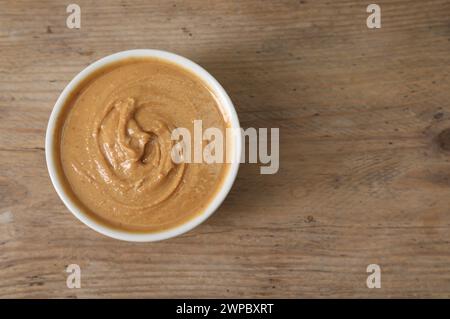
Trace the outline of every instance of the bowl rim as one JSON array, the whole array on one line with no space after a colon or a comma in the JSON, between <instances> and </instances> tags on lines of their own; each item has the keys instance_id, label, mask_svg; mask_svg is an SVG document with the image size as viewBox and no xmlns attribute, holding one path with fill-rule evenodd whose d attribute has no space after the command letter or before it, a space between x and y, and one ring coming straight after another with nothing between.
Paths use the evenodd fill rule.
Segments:
<instances>
[{"instance_id":1,"label":"bowl rim","mask_svg":"<svg viewBox=\"0 0 450 319\"><path fill-rule=\"evenodd\" d=\"M104 57L87 66L70 81L59 96L52 110L46 130L45 143L45 152L47 168L53 185L58 195L70 212L85 225L99 233L115 239L134 242L150 242L168 239L186 233L201 224L215 212L229 193L238 173L242 148L242 135L236 133L240 127L238 116L231 100L225 90L215 78L203 68L194 62L180 55L165 51L153 49L135 49L118 52ZM53 145L55 141L55 131L58 117L70 95L84 79L99 69L114 62L133 57L141 58L157 58L174 63L192 72L205 82L214 93L220 105L227 114L230 125L234 129L233 140L233 154L230 166L221 186L205 209L194 217L184 223L169 229L156 232L134 232L111 227L98 221L87 213L82 211L72 200L64 188L56 167Z\"/></svg>"}]
</instances>

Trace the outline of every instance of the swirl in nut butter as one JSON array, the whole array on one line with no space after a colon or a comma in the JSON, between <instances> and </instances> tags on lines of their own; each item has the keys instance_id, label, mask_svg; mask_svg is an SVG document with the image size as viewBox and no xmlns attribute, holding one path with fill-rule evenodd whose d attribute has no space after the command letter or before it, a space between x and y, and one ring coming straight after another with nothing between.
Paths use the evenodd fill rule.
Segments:
<instances>
[{"instance_id":1,"label":"swirl in nut butter","mask_svg":"<svg viewBox=\"0 0 450 319\"><path fill-rule=\"evenodd\" d=\"M220 128L224 133L227 125L214 94L196 75L174 64L154 58L128 59L108 66L86 79L75 91L64 107L68 108L59 124L61 134L59 152L62 173L73 196L84 210L110 226L133 231L161 231L175 227L195 217L205 209L221 186L229 164L223 163L174 163L170 155L175 142L171 138L172 130L179 127L187 128L193 137L193 121L201 119L204 126Z\"/></svg>"}]
</instances>

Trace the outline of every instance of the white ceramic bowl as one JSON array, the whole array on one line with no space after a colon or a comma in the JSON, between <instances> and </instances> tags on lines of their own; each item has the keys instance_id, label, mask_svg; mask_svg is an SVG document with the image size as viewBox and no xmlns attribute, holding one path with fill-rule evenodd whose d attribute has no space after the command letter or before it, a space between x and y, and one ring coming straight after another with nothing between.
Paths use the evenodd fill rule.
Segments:
<instances>
[{"instance_id":1,"label":"white ceramic bowl","mask_svg":"<svg viewBox=\"0 0 450 319\"><path fill-rule=\"evenodd\" d=\"M50 117L46 133L45 148L46 160L51 180L59 196L69 210L81 221L92 229L102 234L113 238L127 241L146 242L163 240L180 235L196 227L212 215L224 200L231 188L237 175L240 160L242 140L241 134L234 134L232 143L233 147L232 162L221 188L203 212L192 219L181 225L171 229L158 232L142 233L116 229L99 222L88 214L77 207L63 186L63 182L56 166L56 157L54 153L55 134L57 119L72 91L87 77L97 70L108 64L132 57L153 57L169 61L193 72L211 88L218 99L220 105L231 126L237 132L240 127L238 118L234 107L229 97L217 80L204 69L195 63L181 56L164 51L147 49L139 49L119 52L105 57L91 64L74 77L65 88L57 100Z\"/></svg>"}]
</instances>

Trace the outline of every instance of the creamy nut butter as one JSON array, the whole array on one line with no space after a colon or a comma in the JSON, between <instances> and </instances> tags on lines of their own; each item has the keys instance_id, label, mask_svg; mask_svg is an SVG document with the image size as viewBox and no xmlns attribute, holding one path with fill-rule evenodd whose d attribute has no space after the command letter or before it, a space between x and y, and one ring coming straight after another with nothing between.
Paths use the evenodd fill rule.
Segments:
<instances>
[{"instance_id":1,"label":"creamy nut butter","mask_svg":"<svg viewBox=\"0 0 450 319\"><path fill-rule=\"evenodd\" d=\"M193 120L203 120L203 127L217 127L225 133L227 124L214 94L203 81L194 74L178 65L155 58L131 58L126 60L108 65L90 76L73 91L58 120L56 152L61 173L66 183L65 187L84 211L113 227L135 231L160 231L169 229L184 223L203 211L221 186L229 165L225 163L173 163L170 152L175 142L171 138L172 129L181 127L189 129L193 137Z\"/></svg>"}]
</instances>

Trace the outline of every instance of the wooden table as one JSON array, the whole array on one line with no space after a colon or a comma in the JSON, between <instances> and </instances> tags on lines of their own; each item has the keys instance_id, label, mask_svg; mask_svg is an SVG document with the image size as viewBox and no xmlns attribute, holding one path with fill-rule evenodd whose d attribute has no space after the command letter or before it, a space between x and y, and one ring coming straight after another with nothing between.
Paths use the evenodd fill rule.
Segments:
<instances>
[{"instance_id":1,"label":"wooden table","mask_svg":"<svg viewBox=\"0 0 450 319\"><path fill-rule=\"evenodd\" d=\"M81 8L81 29L67 29L66 3L59 1L18 1L0 1L0 297L425 297L450 297L450 137L439 134L450 127L450 4L449 0L423 1L380 1L382 29L368 29L366 7L371 2L347 1L98 1L76 0ZM204 224L183 236L163 242L142 244L122 242L104 237L89 229L71 215L55 193L47 172L44 153L45 128L53 105L65 85L85 66L108 54L132 48L156 48L176 52L201 64L222 83L235 103L243 127L280 127L280 171L274 175L259 175L259 165L243 164L232 192L217 213ZM67 289L65 267L70 264L80 264L82 275L80 289ZM368 289L366 267L373 263L381 266L381 289Z\"/></svg>"}]
</instances>

